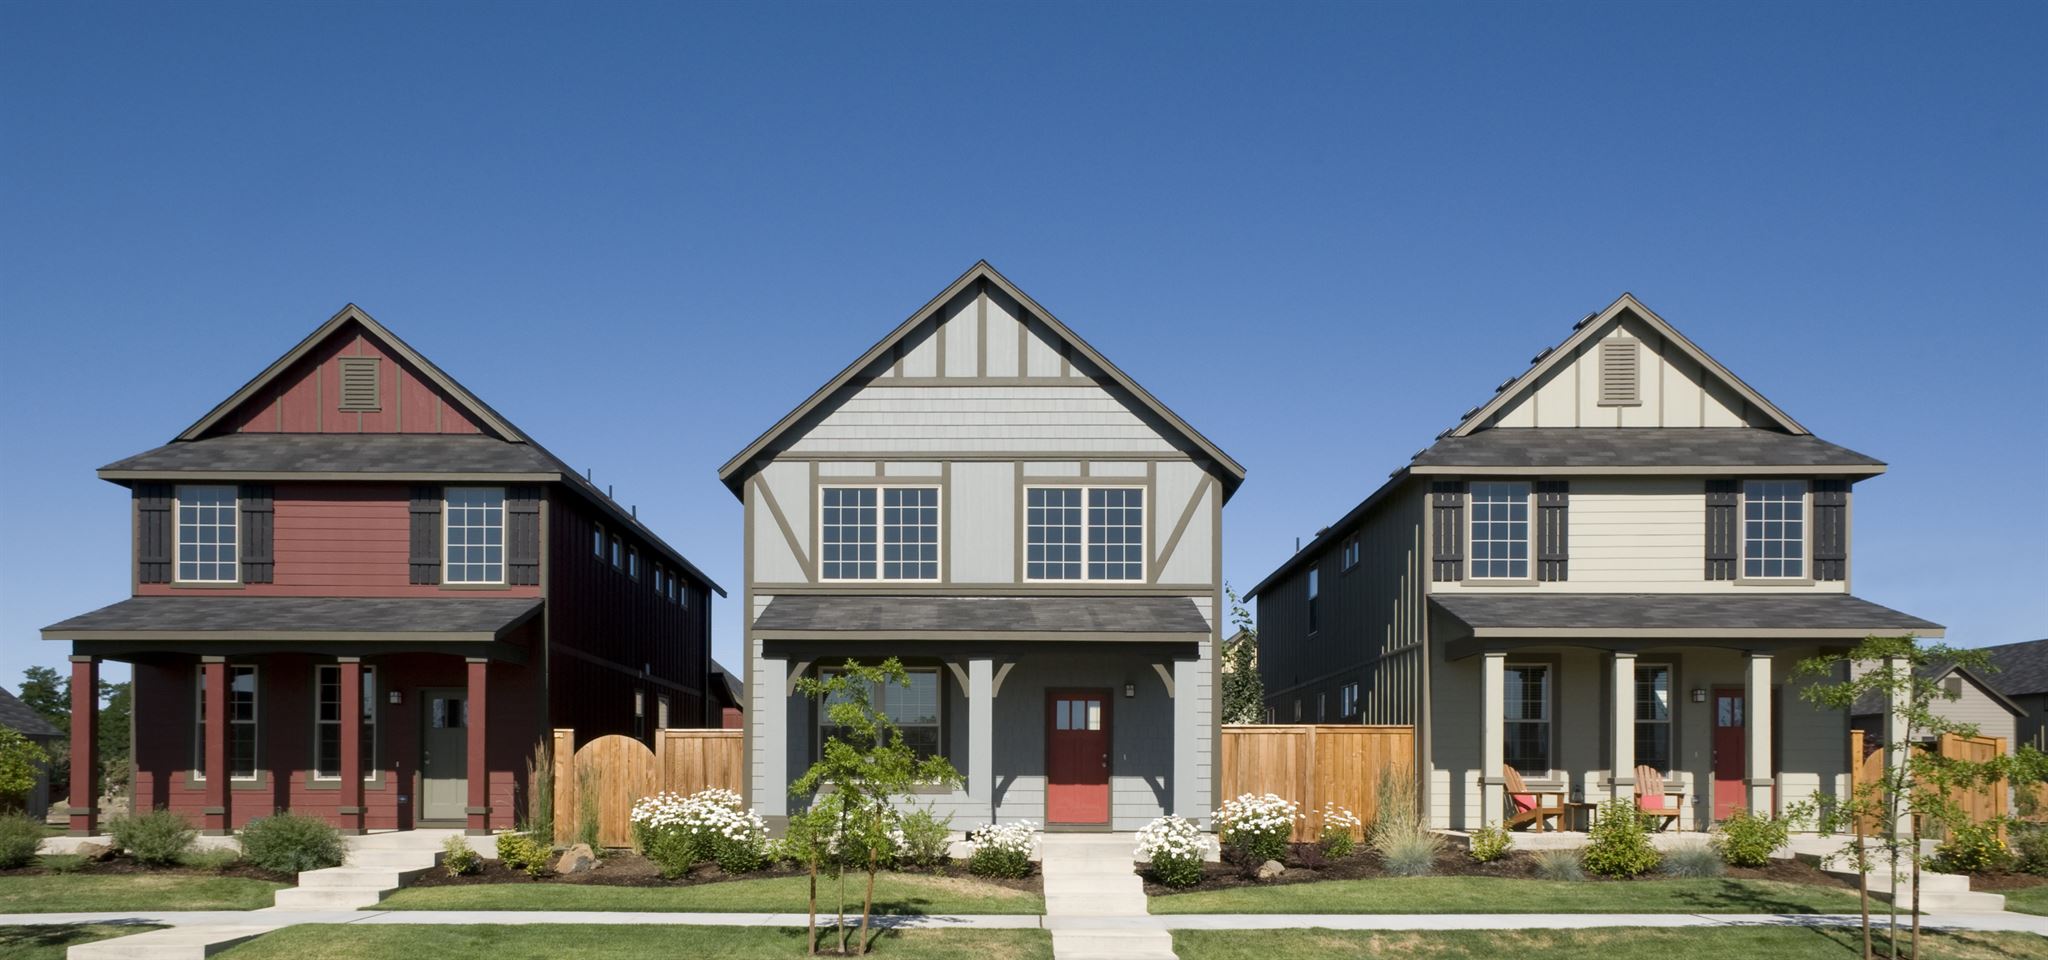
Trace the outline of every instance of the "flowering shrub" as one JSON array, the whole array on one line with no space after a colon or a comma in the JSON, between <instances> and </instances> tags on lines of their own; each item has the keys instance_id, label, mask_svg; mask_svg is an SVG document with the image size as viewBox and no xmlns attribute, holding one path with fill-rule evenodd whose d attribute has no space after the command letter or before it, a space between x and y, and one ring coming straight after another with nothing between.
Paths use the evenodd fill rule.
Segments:
<instances>
[{"instance_id":1,"label":"flowering shrub","mask_svg":"<svg viewBox=\"0 0 2048 960\"><path fill-rule=\"evenodd\" d=\"M1339 858L1349 856L1357 846L1355 832L1362 826L1362 820L1349 809L1335 804L1325 804L1321 814L1320 848L1328 857Z\"/></svg>"},{"instance_id":2,"label":"flowering shrub","mask_svg":"<svg viewBox=\"0 0 2048 960\"><path fill-rule=\"evenodd\" d=\"M1028 876L1030 872L1030 856L1036 846L1036 823L1027 820L1005 825L987 824L972 832L973 850L968 863L968 870L977 875L1014 879Z\"/></svg>"},{"instance_id":3,"label":"flowering shrub","mask_svg":"<svg viewBox=\"0 0 2048 960\"><path fill-rule=\"evenodd\" d=\"M1224 846L1236 851L1242 860L1253 863L1282 859L1286 853L1295 822L1299 817L1297 805L1274 794L1255 795L1247 793L1226 802L1213 816Z\"/></svg>"},{"instance_id":4,"label":"flowering shrub","mask_svg":"<svg viewBox=\"0 0 2048 960\"><path fill-rule=\"evenodd\" d=\"M712 788L685 797L668 791L638 800L630 813L636 844L659 866L665 878L679 876L705 860L715 861L727 873L741 873L761 869L768 861L768 841L765 821L756 813L745 808L743 800L735 791Z\"/></svg>"},{"instance_id":5,"label":"flowering shrub","mask_svg":"<svg viewBox=\"0 0 2048 960\"><path fill-rule=\"evenodd\" d=\"M1135 856L1149 863L1151 874L1156 881L1167 886L1183 887L1196 885L1201 879L1203 857L1210 840L1194 823L1178 816L1168 815L1156 819L1138 832Z\"/></svg>"},{"instance_id":6,"label":"flowering shrub","mask_svg":"<svg viewBox=\"0 0 2048 960\"><path fill-rule=\"evenodd\" d=\"M1998 834L1996 823L1963 824L1951 829L1949 838L1937 848L1935 860L1938 867L1946 872L1973 874L1999 871L2009 868L2014 860L2011 850Z\"/></svg>"}]
</instances>

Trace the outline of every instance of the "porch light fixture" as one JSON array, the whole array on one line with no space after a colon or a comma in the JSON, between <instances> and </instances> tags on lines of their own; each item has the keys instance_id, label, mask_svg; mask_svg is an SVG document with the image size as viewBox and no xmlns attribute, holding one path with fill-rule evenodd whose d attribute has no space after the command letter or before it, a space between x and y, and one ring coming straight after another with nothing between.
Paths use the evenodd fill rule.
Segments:
<instances>
[{"instance_id":1,"label":"porch light fixture","mask_svg":"<svg viewBox=\"0 0 2048 960\"><path fill-rule=\"evenodd\" d=\"M1136 685L1132 682L1126 682L1124 685L1124 696L1127 698L1135 698L1136 692Z\"/></svg>"},{"instance_id":2,"label":"porch light fixture","mask_svg":"<svg viewBox=\"0 0 2048 960\"><path fill-rule=\"evenodd\" d=\"M402 703L402 695L400 691L395 689L388 692L388 702L393 705L398 705Z\"/></svg>"},{"instance_id":3,"label":"porch light fixture","mask_svg":"<svg viewBox=\"0 0 2048 960\"><path fill-rule=\"evenodd\" d=\"M1707 696L1704 688L1696 687L1691 690L1691 700L1695 703L1702 703L1706 702Z\"/></svg>"}]
</instances>

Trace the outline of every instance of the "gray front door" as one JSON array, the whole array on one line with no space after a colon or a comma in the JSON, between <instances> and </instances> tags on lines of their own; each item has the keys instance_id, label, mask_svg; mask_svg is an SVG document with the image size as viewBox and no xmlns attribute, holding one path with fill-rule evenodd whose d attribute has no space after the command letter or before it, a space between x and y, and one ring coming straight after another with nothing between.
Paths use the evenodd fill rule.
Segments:
<instances>
[{"instance_id":1,"label":"gray front door","mask_svg":"<svg viewBox=\"0 0 2048 960\"><path fill-rule=\"evenodd\" d=\"M422 724L421 796L418 817L423 820L459 821L464 819L467 805L467 756L466 691L458 688L430 689L420 691L424 713Z\"/></svg>"}]
</instances>

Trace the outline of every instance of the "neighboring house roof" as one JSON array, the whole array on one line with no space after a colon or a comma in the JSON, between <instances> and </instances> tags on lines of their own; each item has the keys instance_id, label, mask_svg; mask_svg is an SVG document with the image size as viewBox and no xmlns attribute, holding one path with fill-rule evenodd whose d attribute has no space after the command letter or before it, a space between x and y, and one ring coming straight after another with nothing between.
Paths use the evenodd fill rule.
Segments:
<instances>
[{"instance_id":1,"label":"neighboring house roof","mask_svg":"<svg viewBox=\"0 0 2048 960\"><path fill-rule=\"evenodd\" d=\"M1227 501L1245 477L1245 469L985 261L979 261L957 279L722 466L718 476L736 496L741 495L743 482L766 452L784 436L793 432L809 415L835 400L842 391L855 383L861 372L912 334L954 298L978 283L987 283L1016 300L1056 337L1099 369L1128 396L1168 425L1188 443L1216 464L1223 476L1223 496Z\"/></svg>"},{"instance_id":2,"label":"neighboring house roof","mask_svg":"<svg viewBox=\"0 0 2048 960\"><path fill-rule=\"evenodd\" d=\"M271 641L376 640L496 641L540 612L543 601L531 598L361 597L148 597L130 598L43 628L44 640L260 640Z\"/></svg>"},{"instance_id":3,"label":"neighboring house roof","mask_svg":"<svg viewBox=\"0 0 2048 960\"><path fill-rule=\"evenodd\" d=\"M63 737L64 733L57 729L5 688L0 688L0 727L13 729L31 739L54 739Z\"/></svg>"},{"instance_id":4,"label":"neighboring house roof","mask_svg":"<svg viewBox=\"0 0 2048 960\"><path fill-rule=\"evenodd\" d=\"M1932 683L1939 684L1951 673L1967 681L2014 716L2026 716L2028 712L1999 690L1983 676L1970 668L1951 663L1929 663L1918 669L1917 674ZM1884 697L1880 691L1871 690L1860 695L1852 706L1852 716L1871 716L1884 712ZM1938 709L1939 702L1930 705Z\"/></svg>"},{"instance_id":5,"label":"neighboring house roof","mask_svg":"<svg viewBox=\"0 0 2048 960\"><path fill-rule=\"evenodd\" d=\"M1699 474L1724 471L1757 472L1757 468L1785 467L1808 473L1821 469L1840 469L1867 475L1883 472L1883 462L1808 434L1788 434L1746 427L1677 428L1548 428L1496 428L1469 435L1445 437L1415 457L1410 465L1413 473L1463 472L1468 468L1613 470L1617 472L1639 472L1647 468L1676 468Z\"/></svg>"},{"instance_id":6,"label":"neighboring house roof","mask_svg":"<svg viewBox=\"0 0 2048 960\"><path fill-rule=\"evenodd\" d=\"M1858 638L1874 634L1905 633L1939 637L1942 626L1845 594L1787 596L1738 594L1581 594L1484 593L1460 591L1430 595L1431 606L1467 627L1475 637L1655 638L1829 637Z\"/></svg>"},{"instance_id":7,"label":"neighboring house roof","mask_svg":"<svg viewBox=\"0 0 2048 960\"><path fill-rule=\"evenodd\" d=\"M720 699L724 705L738 709L744 709L744 686L741 679L715 660L711 663L713 675L718 681L718 689L721 695Z\"/></svg>"},{"instance_id":8,"label":"neighboring house roof","mask_svg":"<svg viewBox=\"0 0 2048 960\"><path fill-rule=\"evenodd\" d=\"M594 483L562 461L387 328L351 302L168 444L102 467L99 476L117 482L151 479L191 479L209 473L261 480L264 473L331 473L373 479L440 478L476 474L564 484L723 597L726 591ZM360 326L444 393L450 402L475 419L490 435L296 433L292 434L215 433L229 415L293 368L341 328L352 323Z\"/></svg>"},{"instance_id":9,"label":"neighboring house roof","mask_svg":"<svg viewBox=\"0 0 2048 960\"><path fill-rule=\"evenodd\" d=\"M1991 665L1997 668L1986 680L2009 697L2048 693L2048 639L2030 641L1982 648L1989 658Z\"/></svg>"},{"instance_id":10,"label":"neighboring house roof","mask_svg":"<svg viewBox=\"0 0 2048 960\"><path fill-rule=\"evenodd\" d=\"M1182 597L988 597L777 595L753 625L756 637L791 640L797 634L827 638L843 637L849 633L902 634L967 634L973 637L1067 639L1150 637L1177 640L1207 637L1210 625L1190 599Z\"/></svg>"}]
</instances>

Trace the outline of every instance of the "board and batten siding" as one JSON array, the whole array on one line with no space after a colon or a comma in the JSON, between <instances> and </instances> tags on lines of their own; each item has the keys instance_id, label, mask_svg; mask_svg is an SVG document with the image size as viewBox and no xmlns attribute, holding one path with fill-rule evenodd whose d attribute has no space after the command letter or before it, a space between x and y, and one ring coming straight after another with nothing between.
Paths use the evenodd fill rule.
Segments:
<instances>
[{"instance_id":1,"label":"board and batten siding","mask_svg":"<svg viewBox=\"0 0 2048 960\"><path fill-rule=\"evenodd\" d=\"M1770 420L1725 384L1704 374L1701 367L1635 317L1623 315L1598 337L1593 337L1485 423L1489 427L1772 427ZM1600 344L1613 341L1637 343L1639 402L1631 404L1601 404Z\"/></svg>"},{"instance_id":2,"label":"board and batten siding","mask_svg":"<svg viewBox=\"0 0 2048 960\"><path fill-rule=\"evenodd\" d=\"M219 430L252 433L372 433L479 434L483 428L420 372L389 351L359 325L351 322L246 402ZM368 358L376 361L376 394L370 410L342 410L342 370L344 359L359 363Z\"/></svg>"}]
</instances>

